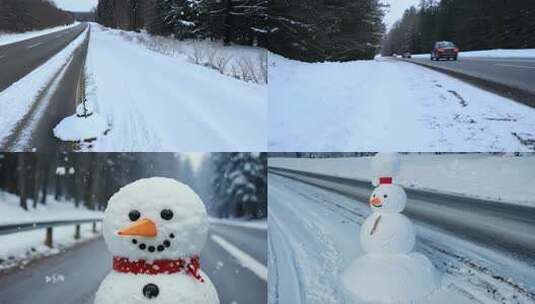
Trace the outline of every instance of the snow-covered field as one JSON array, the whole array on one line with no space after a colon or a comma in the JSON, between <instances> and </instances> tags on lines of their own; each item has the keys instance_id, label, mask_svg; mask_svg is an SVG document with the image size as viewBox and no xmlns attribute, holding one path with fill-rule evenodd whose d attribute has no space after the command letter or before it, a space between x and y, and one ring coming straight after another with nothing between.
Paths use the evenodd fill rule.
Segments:
<instances>
[{"instance_id":1,"label":"snow-covered field","mask_svg":"<svg viewBox=\"0 0 535 304\"><path fill-rule=\"evenodd\" d=\"M28 202L29 210L27 211L23 210L19 204L19 199L16 195L2 191L0 191L0 225L20 223L29 223L43 221L76 220L103 218L103 212L89 210L83 207L76 208L72 202L55 201L53 196L48 196L47 205L37 204L37 208L32 208L33 200L29 198Z\"/></svg>"},{"instance_id":2,"label":"snow-covered field","mask_svg":"<svg viewBox=\"0 0 535 304\"><path fill-rule=\"evenodd\" d=\"M86 93L89 101L93 103L95 111L106 118L111 130L107 135L98 139L94 144L93 151L266 151L267 101L267 90L265 86L243 81L222 75L214 70L190 63L185 57L181 60L152 51L138 44L121 38L117 33L94 23L91 26L91 36L86 67L88 77Z\"/></svg>"},{"instance_id":3,"label":"snow-covered field","mask_svg":"<svg viewBox=\"0 0 535 304\"><path fill-rule=\"evenodd\" d=\"M32 31L20 33L16 33L0 32L0 46L9 44L24 40L51 33L67 29L71 27L76 26L80 22L74 22L74 23L67 25L60 26L48 28L42 30Z\"/></svg>"},{"instance_id":4,"label":"snow-covered field","mask_svg":"<svg viewBox=\"0 0 535 304\"><path fill-rule=\"evenodd\" d=\"M472 51L460 52L459 55L460 58L484 57L499 58L535 58L535 49L496 49L492 50ZM421 58L429 58L430 54L416 54L412 57Z\"/></svg>"},{"instance_id":5,"label":"snow-covered field","mask_svg":"<svg viewBox=\"0 0 535 304\"><path fill-rule=\"evenodd\" d=\"M16 125L28 112L34 105L38 97L52 81L50 90L43 96L43 100L36 109L28 128L22 135L23 139L29 137L33 126L45 111L52 94L59 84L59 82L69 63L75 50L81 45L86 37L87 31L77 37L77 38L49 60L16 82L0 93L0 103L2 107L0 114L0 143L10 134Z\"/></svg>"},{"instance_id":6,"label":"snow-covered field","mask_svg":"<svg viewBox=\"0 0 535 304\"><path fill-rule=\"evenodd\" d=\"M267 84L267 50L257 47L236 45L224 46L221 41L217 41L205 40L201 41L195 40L185 40L181 41L172 37L152 36L144 30L140 33L129 31L110 29L109 33L120 37L128 41L132 41L149 49L169 56L176 57L180 60L186 59L188 62L205 66L216 70L225 75L252 82L263 84Z\"/></svg>"},{"instance_id":7,"label":"snow-covered field","mask_svg":"<svg viewBox=\"0 0 535 304\"><path fill-rule=\"evenodd\" d=\"M521 157L515 157L507 155L471 154L401 154L401 169L397 182L405 187L467 196L500 201L531 206L535 206L535 154L528 154ZM320 159L294 158L290 159L280 158L269 158L269 166L355 179L362 180L372 180L372 157L362 157L360 158L334 158Z\"/></svg>"},{"instance_id":8,"label":"snow-covered field","mask_svg":"<svg viewBox=\"0 0 535 304\"><path fill-rule=\"evenodd\" d=\"M269 303L303 303L316 304L343 303L360 304L350 297L342 287L340 276L352 261L363 253L360 247L359 236L360 225L370 213L368 204L353 201L347 197L275 175L270 175L269 192L269 273L270 277L269 292ZM465 304L469 303L500 304L522 304L535 303L535 278L533 266L515 259L469 243L456 237L414 222L417 234L416 251L425 254L443 275L442 286L428 298L414 304ZM388 286L383 287L388 293Z\"/></svg>"},{"instance_id":9,"label":"snow-covered field","mask_svg":"<svg viewBox=\"0 0 535 304\"><path fill-rule=\"evenodd\" d=\"M17 266L22 267L31 260L41 257L59 253L61 249L73 246L79 243L100 236L92 232L92 223L81 224L81 239L74 239L74 225L56 227L53 231L53 244L54 248L50 248L44 245L45 235L45 229L41 229L9 234L0 236L0 270ZM55 201L53 196L49 196L46 205L38 204L35 210L32 206L33 202L31 199L27 201L29 207L28 211L23 210L19 205L19 200L18 196L2 191L0 191L0 225L20 223L29 223L46 221L88 219L102 218L104 213L90 210L83 207L75 208L73 202L62 202Z\"/></svg>"},{"instance_id":10,"label":"snow-covered field","mask_svg":"<svg viewBox=\"0 0 535 304\"><path fill-rule=\"evenodd\" d=\"M410 151L418 152L433 151L527 151L534 148L523 145L515 134L528 138L535 138L535 109L523 105L485 91L443 74L413 64L382 58L369 61L357 61L342 63L306 63L286 59L278 55L269 54L269 87L270 112L268 149L275 151Z\"/></svg>"}]
</instances>

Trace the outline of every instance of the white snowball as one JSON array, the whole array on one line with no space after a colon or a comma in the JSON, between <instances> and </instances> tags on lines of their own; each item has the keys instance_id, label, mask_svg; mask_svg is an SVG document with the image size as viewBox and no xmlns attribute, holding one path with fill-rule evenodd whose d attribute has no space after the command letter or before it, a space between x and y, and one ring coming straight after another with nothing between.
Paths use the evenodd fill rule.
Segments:
<instances>
[{"instance_id":1,"label":"white snowball","mask_svg":"<svg viewBox=\"0 0 535 304\"><path fill-rule=\"evenodd\" d=\"M360 236L361 245L365 252L381 254L401 254L410 252L413 248L415 243L415 233L412 224L408 218L401 214L397 213L374 213L366 219L361 227Z\"/></svg>"},{"instance_id":2,"label":"white snowball","mask_svg":"<svg viewBox=\"0 0 535 304\"><path fill-rule=\"evenodd\" d=\"M206 282L202 283L185 274L139 275L111 272L102 283L96 294L95 304L122 304L126 303L131 304L177 304L181 303L196 304L219 304L217 293L212 283L204 273L200 273ZM157 296L150 299L143 295L143 288L148 284L155 284L158 288L159 292Z\"/></svg>"},{"instance_id":3,"label":"white snowball","mask_svg":"<svg viewBox=\"0 0 535 304\"><path fill-rule=\"evenodd\" d=\"M370 198L370 202L375 199L380 201L380 205L369 204L373 212L386 213L398 213L404 210L405 206L406 208L407 198L406 193L402 187L394 184L385 184L377 187L372 193Z\"/></svg>"},{"instance_id":4,"label":"white snowball","mask_svg":"<svg viewBox=\"0 0 535 304\"><path fill-rule=\"evenodd\" d=\"M142 259L150 261L156 259L173 259L198 255L206 242L208 227L206 210L204 204L194 191L186 185L172 179L155 177L154 178L142 179L132 183L122 188L110 198L106 211L103 224L103 234L110 251L115 256L127 257L133 260ZM132 210L137 210L140 214L139 219L148 218L156 224L157 233L156 237L128 236L117 235L118 231L132 223L129 214ZM167 240L171 245L162 251L149 252L148 248L152 246L156 248ZM162 209L169 209L173 212L173 216L170 220L166 220L161 217ZM144 251L138 247L141 243L146 245ZM137 244L132 243L134 238Z\"/></svg>"},{"instance_id":5,"label":"white snowball","mask_svg":"<svg viewBox=\"0 0 535 304\"><path fill-rule=\"evenodd\" d=\"M424 298L430 295L433 291L437 289L440 283L440 277L429 260L424 256L420 254L415 254L403 255L400 254L396 255L365 255L354 261L342 275L342 282L347 291L356 299L372 303L407 303Z\"/></svg>"},{"instance_id":6,"label":"white snowball","mask_svg":"<svg viewBox=\"0 0 535 304\"><path fill-rule=\"evenodd\" d=\"M372 182L375 187L379 184L379 177L394 177L398 175L400 170L401 164L400 159L398 153L377 153L372 162L372 175L373 173Z\"/></svg>"}]
</instances>

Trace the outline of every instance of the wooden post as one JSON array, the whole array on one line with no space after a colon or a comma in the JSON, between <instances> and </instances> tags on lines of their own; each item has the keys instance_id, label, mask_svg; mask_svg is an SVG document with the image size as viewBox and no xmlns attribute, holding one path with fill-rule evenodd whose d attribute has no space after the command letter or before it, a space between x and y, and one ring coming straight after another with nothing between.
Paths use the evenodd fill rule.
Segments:
<instances>
[{"instance_id":1,"label":"wooden post","mask_svg":"<svg viewBox=\"0 0 535 304\"><path fill-rule=\"evenodd\" d=\"M46 230L45 245L49 247L49 248L53 248L53 228L51 227L47 227Z\"/></svg>"},{"instance_id":2,"label":"wooden post","mask_svg":"<svg viewBox=\"0 0 535 304\"><path fill-rule=\"evenodd\" d=\"M93 221L92 224L92 232L95 233L97 232L96 225L96 221Z\"/></svg>"},{"instance_id":3,"label":"wooden post","mask_svg":"<svg viewBox=\"0 0 535 304\"><path fill-rule=\"evenodd\" d=\"M75 230L74 239L80 239L81 236L80 231L80 224L79 224L75 226Z\"/></svg>"}]
</instances>

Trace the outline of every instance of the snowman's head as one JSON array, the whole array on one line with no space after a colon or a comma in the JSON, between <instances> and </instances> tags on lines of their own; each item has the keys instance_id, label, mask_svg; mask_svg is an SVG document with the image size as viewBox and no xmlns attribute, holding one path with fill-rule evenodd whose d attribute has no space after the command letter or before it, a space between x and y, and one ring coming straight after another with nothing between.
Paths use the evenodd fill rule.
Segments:
<instances>
[{"instance_id":1,"label":"snowman's head","mask_svg":"<svg viewBox=\"0 0 535 304\"><path fill-rule=\"evenodd\" d=\"M380 184L373 192L370 198L370 205L373 212L386 213L394 213L401 212L405 208L407 199L406 194L402 187L394 184Z\"/></svg>"},{"instance_id":2,"label":"snowman's head","mask_svg":"<svg viewBox=\"0 0 535 304\"><path fill-rule=\"evenodd\" d=\"M126 257L133 260L140 260L175 259L199 254L206 241L208 228L205 206L197 194L186 185L169 178L154 177L146 179L140 179L122 188L110 198L105 214L103 223L104 238L113 256Z\"/></svg>"}]
</instances>

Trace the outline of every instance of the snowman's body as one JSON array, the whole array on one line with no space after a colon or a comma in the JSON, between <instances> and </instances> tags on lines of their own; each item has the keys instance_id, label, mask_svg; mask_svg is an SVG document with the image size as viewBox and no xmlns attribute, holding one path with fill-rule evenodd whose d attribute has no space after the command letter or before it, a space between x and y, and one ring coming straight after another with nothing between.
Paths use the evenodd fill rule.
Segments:
<instances>
[{"instance_id":1,"label":"snowman's body","mask_svg":"<svg viewBox=\"0 0 535 304\"><path fill-rule=\"evenodd\" d=\"M187 186L171 179L163 178L152 178L139 180L124 187L111 198L105 212L103 234L109 249L114 256L112 272L105 278L96 294L95 304L116 304L120 303L139 304L149 303L168 304L219 304L217 292L211 281L200 269L199 254L206 241L208 228L206 210L200 198Z\"/></svg>"},{"instance_id":2,"label":"snowman's body","mask_svg":"<svg viewBox=\"0 0 535 304\"><path fill-rule=\"evenodd\" d=\"M181 273L165 275L152 275L140 274L134 275L126 273L120 273L112 271L101 284L94 303L103 304L146 303L163 304L175 304L182 303L195 304L218 303L217 292L207 276L201 272L201 276L205 279L202 284L190 276ZM150 299L143 294L143 289L150 284L157 285L159 292L158 296Z\"/></svg>"},{"instance_id":3,"label":"snowman's body","mask_svg":"<svg viewBox=\"0 0 535 304\"><path fill-rule=\"evenodd\" d=\"M432 264L425 256L418 253L411 253L415 243L415 234L412 224L409 219L400 213L406 206L406 194L400 186L389 184L384 184L375 189L370 200L371 208L373 212L365 221L361 227L360 236L361 245L366 254L354 261L344 273L342 277L342 282L345 288L355 297L366 302L377 303L407 303L424 298L437 288L439 282L439 278Z\"/></svg>"}]
</instances>

